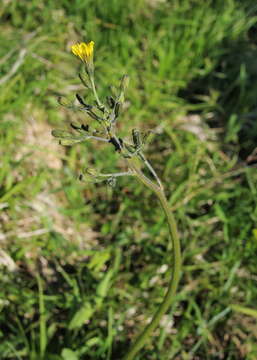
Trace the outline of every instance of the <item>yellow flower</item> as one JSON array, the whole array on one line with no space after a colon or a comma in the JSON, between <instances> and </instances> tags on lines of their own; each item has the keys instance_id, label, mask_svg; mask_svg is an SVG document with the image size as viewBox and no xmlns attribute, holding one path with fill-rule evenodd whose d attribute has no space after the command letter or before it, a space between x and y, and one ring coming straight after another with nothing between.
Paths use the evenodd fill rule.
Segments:
<instances>
[{"instance_id":1,"label":"yellow flower","mask_svg":"<svg viewBox=\"0 0 257 360\"><path fill-rule=\"evenodd\" d=\"M74 44L71 48L71 49L74 55L78 56L86 65L91 66L92 66L93 62L93 53L94 43L95 42L91 41L88 43L83 43L85 42Z\"/></svg>"}]
</instances>

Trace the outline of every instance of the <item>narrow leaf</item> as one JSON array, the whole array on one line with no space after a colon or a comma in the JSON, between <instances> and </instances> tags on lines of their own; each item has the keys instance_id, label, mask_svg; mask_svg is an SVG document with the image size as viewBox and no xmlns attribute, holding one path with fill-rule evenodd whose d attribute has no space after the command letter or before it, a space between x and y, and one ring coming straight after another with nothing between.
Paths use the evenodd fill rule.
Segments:
<instances>
[{"instance_id":1,"label":"narrow leaf","mask_svg":"<svg viewBox=\"0 0 257 360\"><path fill-rule=\"evenodd\" d=\"M257 319L257 309L253 309L246 307L245 307L238 305L234 304L236 305L231 305L232 310L233 310L240 313L253 317Z\"/></svg>"},{"instance_id":2,"label":"narrow leaf","mask_svg":"<svg viewBox=\"0 0 257 360\"><path fill-rule=\"evenodd\" d=\"M94 310L91 305L90 303L85 303L75 314L72 319L69 325L69 329L71 330L76 328L80 328L84 325L86 321L90 319L94 312Z\"/></svg>"},{"instance_id":3,"label":"narrow leaf","mask_svg":"<svg viewBox=\"0 0 257 360\"><path fill-rule=\"evenodd\" d=\"M68 139L74 139L74 138L73 134L69 133L68 131L55 129L55 130L52 131L52 136L59 138Z\"/></svg>"},{"instance_id":4,"label":"narrow leaf","mask_svg":"<svg viewBox=\"0 0 257 360\"><path fill-rule=\"evenodd\" d=\"M79 360L78 355L72 350L67 348L63 348L65 349L62 349L61 355L63 359L64 360Z\"/></svg>"}]
</instances>

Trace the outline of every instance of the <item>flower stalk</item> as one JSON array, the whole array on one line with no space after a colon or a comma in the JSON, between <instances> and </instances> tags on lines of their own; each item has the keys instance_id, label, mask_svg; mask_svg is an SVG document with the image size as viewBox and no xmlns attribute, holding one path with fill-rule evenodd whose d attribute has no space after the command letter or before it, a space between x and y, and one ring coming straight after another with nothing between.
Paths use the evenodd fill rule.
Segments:
<instances>
[{"instance_id":1,"label":"flower stalk","mask_svg":"<svg viewBox=\"0 0 257 360\"><path fill-rule=\"evenodd\" d=\"M133 360L135 356L145 344L150 337L152 332L159 324L163 315L165 314L171 305L174 300L176 293L179 281L181 270L181 255L180 242L178 233L176 223L168 202L164 193L163 189L158 186L148 179L136 165L132 161L130 164L131 169L135 171L135 175L140 182L154 192L158 199L165 214L167 221L169 229L170 237L172 245L173 267L172 275L169 281L168 288L167 292L163 301L160 306L155 313L151 321L137 338L135 342L129 351L122 360Z\"/></svg>"},{"instance_id":2,"label":"flower stalk","mask_svg":"<svg viewBox=\"0 0 257 360\"><path fill-rule=\"evenodd\" d=\"M69 146L92 139L102 141L111 144L124 160L127 170L118 172L103 174L94 169L88 168L79 178L84 181L95 181L93 182L106 181L110 186L115 186L117 178L128 175L136 177L142 184L154 192L158 199L167 219L172 247L172 275L169 281L166 294L161 304L153 316L151 321L145 328L132 345L122 360L133 360L138 353L150 338L153 331L159 324L162 317L167 311L174 300L176 293L179 281L181 269L181 254L179 237L175 220L164 192L163 186L156 172L145 156L144 149L151 131L144 133L136 129L132 130L131 140L123 139L116 135L116 125L124 99L124 94L130 80L127 75L123 76L116 96L108 96L106 104L99 99L95 85L94 76L94 68L93 59L94 41L87 43L79 43L72 46L72 52L84 63L89 82L91 86L87 87L87 82L80 76L81 82L87 89L91 90L96 101L94 105L88 105L80 94L75 94L80 105L67 104L60 99L60 104L69 108L85 111L92 119L100 124L101 130L91 129L91 124L79 124L71 123L72 133L62 130L53 130L52 135L60 139L60 144ZM146 176L144 172L145 168L149 171L150 177Z\"/></svg>"}]
</instances>

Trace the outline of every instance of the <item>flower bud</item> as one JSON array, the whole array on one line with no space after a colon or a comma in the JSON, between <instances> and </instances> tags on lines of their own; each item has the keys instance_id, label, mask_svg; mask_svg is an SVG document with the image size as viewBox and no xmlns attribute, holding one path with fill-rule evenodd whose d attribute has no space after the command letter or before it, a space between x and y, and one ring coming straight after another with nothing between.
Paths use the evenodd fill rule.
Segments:
<instances>
[{"instance_id":1,"label":"flower bud","mask_svg":"<svg viewBox=\"0 0 257 360\"><path fill-rule=\"evenodd\" d=\"M120 90L124 92L127 88L129 84L129 76L127 75L123 75L121 81L120 86Z\"/></svg>"}]
</instances>

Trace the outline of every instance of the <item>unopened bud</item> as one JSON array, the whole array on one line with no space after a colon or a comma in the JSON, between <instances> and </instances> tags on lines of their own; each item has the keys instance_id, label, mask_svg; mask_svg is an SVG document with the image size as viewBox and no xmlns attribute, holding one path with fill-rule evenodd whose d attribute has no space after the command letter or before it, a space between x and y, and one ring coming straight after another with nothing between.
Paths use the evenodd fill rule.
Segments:
<instances>
[{"instance_id":1,"label":"unopened bud","mask_svg":"<svg viewBox=\"0 0 257 360\"><path fill-rule=\"evenodd\" d=\"M76 130L80 130L81 129L81 125L80 124L75 122L71 122L70 125L72 129Z\"/></svg>"},{"instance_id":2,"label":"unopened bud","mask_svg":"<svg viewBox=\"0 0 257 360\"><path fill-rule=\"evenodd\" d=\"M129 84L129 76L127 75L123 75L122 80L121 78L120 89L121 91L125 91L127 88Z\"/></svg>"},{"instance_id":3,"label":"unopened bud","mask_svg":"<svg viewBox=\"0 0 257 360\"><path fill-rule=\"evenodd\" d=\"M134 129L132 131L132 136L133 142L136 148L142 147L141 146L142 144L141 135L139 131L140 130Z\"/></svg>"},{"instance_id":4,"label":"unopened bud","mask_svg":"<svg viewBox=\"0 0 257 360\"><path fill-rule=\"evenodd\" d=\"M115 119L116 118L119 116L120 106L121 105L120 102L117 102L115 105L114 111L115 115Z\"/></svg>"},{"instance_id":5,"label":"unopened bud","mask_svg":"<svg viewBox=\"0 0 257 360\"><path fill-rule=\"evenodd\" d=\"M91 176L98 176L98 172L93 168L87 168L85 171L85 173Z\"/></svg>"},{"instance_id":6,"label":"unopened bud","mask_svg":"<svg viewBox=\"0 0 257 360\"><path fill-rule=\"evenodd\" d=\"M109 105L111 109L113 109L115 105L115 101L113 97L112 96L108 96L107 99L108 105Z\"/></svg>"}]
</instances>

